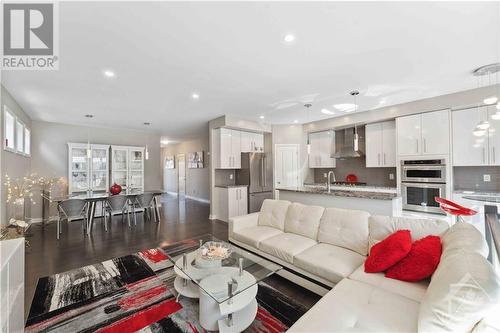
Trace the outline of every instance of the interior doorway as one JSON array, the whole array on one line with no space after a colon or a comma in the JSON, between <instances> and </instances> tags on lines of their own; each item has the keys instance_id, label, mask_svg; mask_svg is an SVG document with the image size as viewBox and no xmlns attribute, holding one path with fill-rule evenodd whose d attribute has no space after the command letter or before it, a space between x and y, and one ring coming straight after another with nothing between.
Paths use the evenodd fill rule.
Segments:
<instances>
[{"instance_id":1,"label":"interior doorway","mask_svg":"<svg viewBox=\"0 0 500 333\"><path fill-rule=\"evenodd\" d=\"M186 166L185 155L183 154L179 154L178 156L177 154L178 170L178 195L181 196L185 196L186 192Z\"/></svg>"},{"instance_id":2,"label":"interior doorway","mask_svg":"<svg viewBox=\"0 0 500 333\"><path fill-rule=\"evenodd\" d=\"M300 179L299 156L299 145L295 144L275 144L275 188L279 189L280 188L294 189L298 188Z\"/></svg>"}]
</instances>

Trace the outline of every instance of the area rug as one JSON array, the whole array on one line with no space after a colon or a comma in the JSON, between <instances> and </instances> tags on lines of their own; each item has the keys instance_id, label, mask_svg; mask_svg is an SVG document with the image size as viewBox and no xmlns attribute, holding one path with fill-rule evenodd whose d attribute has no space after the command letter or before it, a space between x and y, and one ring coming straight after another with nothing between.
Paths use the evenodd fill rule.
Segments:
<instances>
[{"instance_id":1,"label":"area rug","mask_svg":"<svg viewBox=\"0 0 500 333\"><path fill-rule=\"evenodd\" d=\"M164 250L171 254L173 249L181 253L194 250L199 245L193 240L187 240L168 247L147 250L39 279L34 295L26 325L25 332L102 332L106 333L147 332L157 333L166 332L205 332L198 320L198 301L183 297L176 302L173 285L175 277L174 269ZM309 309L299 304L264 282L259 284L257 297L258 309L256 319L245 332L284 332Z\"/></svg>"}]
</instances>

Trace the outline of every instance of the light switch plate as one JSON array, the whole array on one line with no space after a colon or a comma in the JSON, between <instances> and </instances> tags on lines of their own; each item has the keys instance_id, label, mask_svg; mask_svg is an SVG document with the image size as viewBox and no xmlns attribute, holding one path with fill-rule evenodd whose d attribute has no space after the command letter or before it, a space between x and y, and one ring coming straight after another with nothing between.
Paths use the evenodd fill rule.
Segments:
<instances>
[{"instance_id":1,"label":"light switch plate","mask_svg":"<svg viewBox=\"0 0 500 333\"><path fill-rule=\"evenodd\" d=\"M389 180L394 180L394 175L395 174L391 173L389 175Z\"/></svg>"},{"instance_id":2,"label":"light switch plate","mask_svg":"<svg viewBox=\"0 0 500 333\"><path fill-rule=\"evenodd\" d=\"M230 174L229 177L230 180L234 179L233 178L233 174Z\"/></svg>"},{"instance_id":3,"label":"light switch plate","mask_svg":"<svg viewBox=\"0 0 500 333\"><path fill-rule=\"evenodd\" d=\"M486 182L490 182L491 180L491 176L488 174L484 174L483 177L483 181Z\"/></svg>"},{"instance_id":4,"label":"light switch plate","mask_svg":"<svg viewBox=\"0 0 500 333\"><path fill-rule=\"evenodd\" d=\"M327 173L322 174L324 175L324 178L327 178Z\"/></svg>"}]
</instances>

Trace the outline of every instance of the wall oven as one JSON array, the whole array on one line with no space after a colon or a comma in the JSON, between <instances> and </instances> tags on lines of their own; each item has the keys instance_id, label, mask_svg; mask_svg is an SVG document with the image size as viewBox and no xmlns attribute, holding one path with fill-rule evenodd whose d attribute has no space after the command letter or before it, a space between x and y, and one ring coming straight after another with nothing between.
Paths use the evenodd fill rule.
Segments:
<instances>
[{"instance_id":1,"label":"wall oven","mask_svg":"<svg viewBox=\"0 0 500 333\"><path fill-rule=\"evenodd\" d=\"M403 200L403 209L408 210L445 214L439 207L439 205L434 199L436 196L441 197L446 197L446 165L444 160L439 159L435 160L423 160L401 161L401 189Z\"/></svg>"}]
</instances>

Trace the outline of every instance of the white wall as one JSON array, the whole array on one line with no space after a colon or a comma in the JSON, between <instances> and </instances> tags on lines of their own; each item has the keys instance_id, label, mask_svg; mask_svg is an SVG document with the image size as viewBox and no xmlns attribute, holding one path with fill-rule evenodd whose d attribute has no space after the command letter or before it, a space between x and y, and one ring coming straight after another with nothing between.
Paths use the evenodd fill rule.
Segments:
<instances>
[{"instance_id":1,"label":"white wall","mask_svg":"<svg viewBox=\"0 0 500 333\"><path fill-rule=\"evenodd\" d=\"M149 153L149 160L145 161L145 190L161 190L162 186L161 172L160 145L160 135L144 131L127 130L110 128L90 127L72 125L37 121L32 121L32 152L31 171L39 176L54 178L65 177L67 180L68 174L68 142L79 142L86 143L88 136L91 143L99 144L144 146L148 145ZM37 206L32 207L32 217L35 218L41 217L41 208L38 204Z\"/></svg>"},{"instance_id":2,"label":"white wall","mask_svg":"<svg viewBox=\"0 0 500 333\"><path fill-rule=\"evenodd\" d=\"M0 186L2 187L0 201L0 225L6 225L8 222L8 216L6 200L5 179L6 174L13 178L17 178L26 176L30 174L31 158L4 150L2 142L1 148L0 160L1 166L1 182ZM1 88L1 123L0 130L2 141L4 136L3 132L4 114L4 104L20 119L29 127L32 127L32 122L30 118L16 101L2 85ZM29 207L26 207L28 215L29 213Z\"/></svg>"},{"instance_id":3,"label":"white wall","mask_svg":"<svg viewBox=\"0 0 500 333\"><path fill-rule=\"evenodd\" d=\"M188 196L205 200L209 200L209 157L207 153L209 149L208 132L208 127L204 136L199 139L170 144L162 148L162 155L163 185L163 190L170 192L177 192L178 188L178 173L177 154L184 154L186 159L186 195ZM188 169L188 152L204 151L204 168L196 169ZM165 169L164 166L165 156L172 155L176 156L175 163L175 169Z\"/></svg>"}]
</instances>

